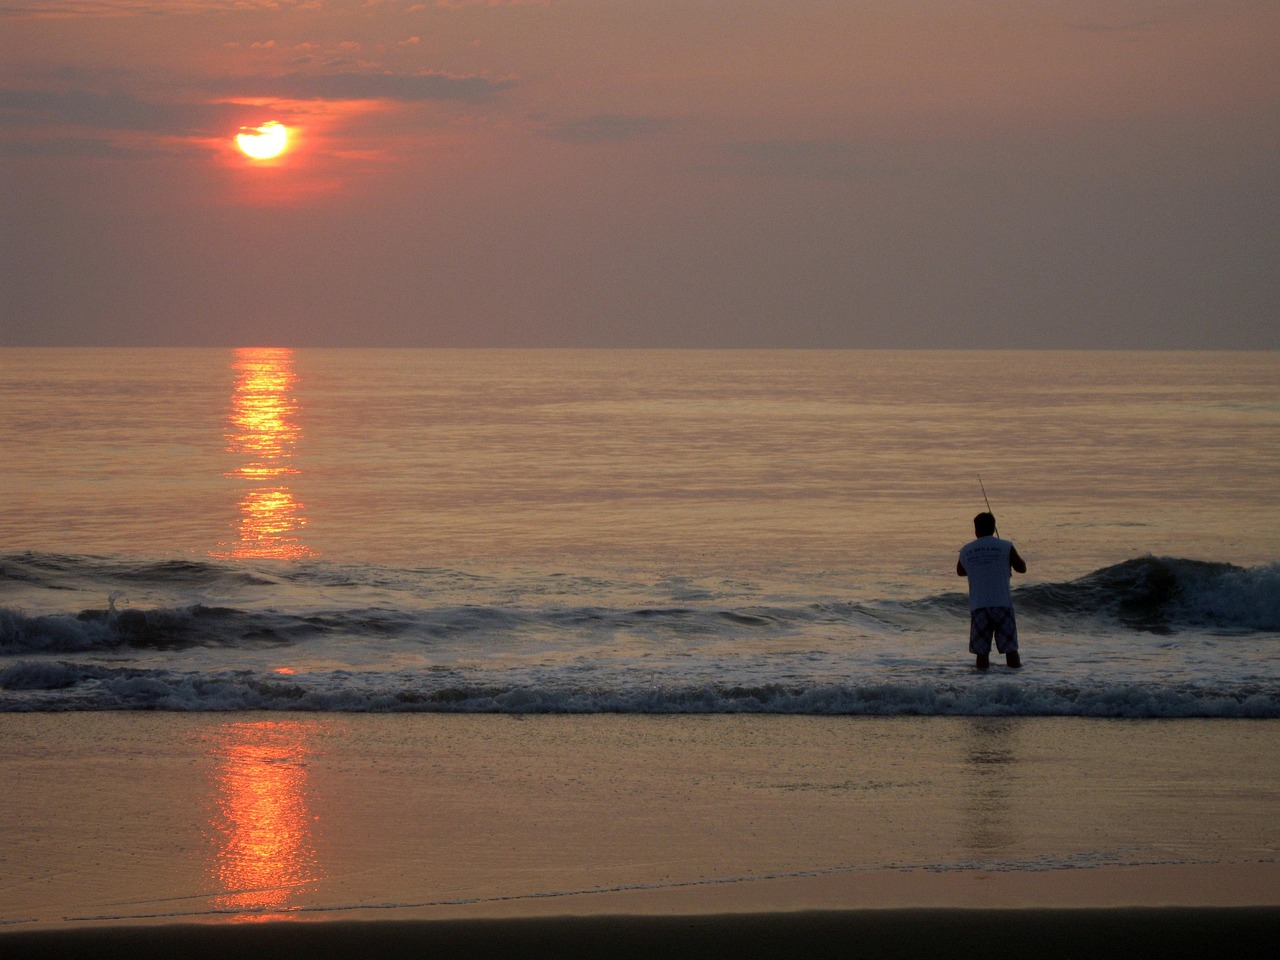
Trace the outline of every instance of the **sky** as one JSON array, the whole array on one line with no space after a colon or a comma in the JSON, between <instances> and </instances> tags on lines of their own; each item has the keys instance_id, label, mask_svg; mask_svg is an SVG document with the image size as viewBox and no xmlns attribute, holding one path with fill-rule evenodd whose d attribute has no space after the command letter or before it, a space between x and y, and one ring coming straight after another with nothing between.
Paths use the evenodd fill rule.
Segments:
<instances>
[{"instance_id":1,"label":"sky","mask_svg":"<svg viewBox=\"0 0 1280 960\"><path fill-rule=\"evenodd\" d=\"M0 345L1280 349L1280 0L86 0L0 0ZM253 161L236 148L235 134L272 120L290 128L290 148L276 160Z\"/></svg>"}]
</instances>

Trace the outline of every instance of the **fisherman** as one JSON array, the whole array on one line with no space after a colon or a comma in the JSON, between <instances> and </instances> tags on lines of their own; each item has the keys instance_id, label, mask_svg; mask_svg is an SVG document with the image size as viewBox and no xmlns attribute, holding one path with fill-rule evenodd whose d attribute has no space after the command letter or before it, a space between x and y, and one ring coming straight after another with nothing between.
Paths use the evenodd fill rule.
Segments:
<instances>
[{"instance_id":1,"label":"fisherman","mask_svg":"<svg viewBox=\"0 0 1280 960\"><path fill-rule=\"evenodd\" d=\"M995 516L988 511L974 517L975 539L961 548L956 568L957 576L968 577L971 624L969 651L977 656L976 667L983 671L990 666L989 657L993 635L998 653L1005 654L1008 667L1015 668L1022 666L1018 650L1017 630L1010 589L1011 570L1024 574L1027 568L1012 542L998 537Z\"/></svg>"}]
</instances>

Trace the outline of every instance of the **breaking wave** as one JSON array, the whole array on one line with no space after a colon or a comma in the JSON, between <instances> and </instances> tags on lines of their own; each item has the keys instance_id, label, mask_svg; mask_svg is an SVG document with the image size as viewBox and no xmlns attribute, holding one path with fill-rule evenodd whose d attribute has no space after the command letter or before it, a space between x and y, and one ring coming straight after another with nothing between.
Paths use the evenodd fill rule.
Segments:
<instances>
[{"instance_id":1,"label":"breaking wave","mask_svg":"<svg viewBox=\"0 0 1280 960\"><path fill-rule=\"evenodd\" d=\"M1019 611L1108 619L1133 629L1164 632L1185 628L1271 632L1280 630L1280 563L1248 568L1227 564L1175 558L1142 557L1101 569L1079 579L1065 583L1033 585L1021 588L1015 594Z\"/></svg>"},{"instance_id":2,"label":"breaking wave","mask_svg":"<svg viewBox=\"0 0 1280 960\"><path fill-rule=\"evenodd\" d=\"M963 653L966 597L957 591L905 601L873 598L768 599L675 578L637 586L556 575L524 580L483 579L454 571L311 563L255 567L212 561L146 563L110 558L23 554L0 557L0 597L34 598L56 610L59 598L110 597L107 605L44 614L0 607L0 710L239 710L626 713L740 713L891 715L1056 715L1134 717L1280 717L1280 564L1246 567L1176 558L1139 557L1066 582L1024 585L1014 592L1031 666L1016 674L1002 666L978 678ZM116 607L124 591L153 598L154 605Z\"/></svg>"},{"instance_id":3,"label":"breaking wave","mask_svg":"<svg viewBox=\"0 0 1280 960\"><path fill-rule=\"evenodd\" d=\"M1276 684L1239 688L1216 684L1162 686L1148 683L1036 684L993 676L964 682L925 680L830 684L650 684L579 686L552 678L542 684L502 682L499 676L469 680L450 670L441 675L348 673L279 677L230 670L214 675L48 662L16 664L0 671L0 688L9 691L8 710L95 710L403 712L531 714L549 713L708 714L762 713L773 714L899 716L1066 716L1144 718L1214 717L1225 718L1280 718L1280 687Z\"/></svg>"},{"instance_id":4,"label":"breaking wave","mask_svg":"<svg viewBox=\"0 0 1280 960\"><path fill-rule=\"evenodd\" d=\"M403 603L316 610L248 609L198 603L148 609L87 609L74 612L29 616L16 609L0 608L0 654L78 652L124 648L175 649L194 646L231 646L300 643L319 638L400 638L423 641L471 636L483 639L521 631L622 631L686 638L782 633L819 624L850 625L886 630L915 628L921 617L952 621L966 606L964 594L950 593L907 602L830 600L789 605L719 606L713 598L666 606L617 607L555 603L469 604L429 603L430 589L414 582L423 572L314 565L267 573L211 562L136 563L49 555L22 555L0 559L0 578L52 589L98 590L103 594L161 583L176 590L227 591L251 585L270 594L271 588L348 586L358 591L397 591ZM1250 633L1280 632L1280 563L1250 568L1185 559L1143 557L1105 568L1073 581L1027 585L1014 591L1019 617L1091 622L1132 631L1172 633L1185 629Z\"/></svg>"}]
</instances>

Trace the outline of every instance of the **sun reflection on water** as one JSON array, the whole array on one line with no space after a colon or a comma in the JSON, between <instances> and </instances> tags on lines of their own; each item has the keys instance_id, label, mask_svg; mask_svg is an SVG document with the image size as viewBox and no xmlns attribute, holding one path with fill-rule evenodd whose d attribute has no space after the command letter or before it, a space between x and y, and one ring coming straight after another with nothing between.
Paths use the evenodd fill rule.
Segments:
<instances>
[{"instance_id":1,"label":"sun reflection on water","mask_svg":"<svg viewBox=\"0 0 1280 960\"><path fill-rule=\"evenodd\" d=\"M210 823L216 847L211 875L218 891L214 904L221 910L246 913L242 919L264 920L296 908L300 888L321 878L311 833L312 816L307 803L307 768L313 725L303 722L262 721L226 724L214 746L216 799Z\"/></svg>"},{"instance_id":2,"label":"sun reflection on water","mask_svg":"<svg viewBox=\"0 0 1280 960\"><path fill-rule=\"evenodd\" d=\"M226 558L293 559L314 556L316 552L302 542L299 534L306 524L304 505L296 499L286 481L300 472L293 462L294 450L302 436L297 417L299 409L294 392L297 379L293 369L293 351L287 348L242 348L235 351L232 369L237 373L228 421L227 451L243 458L239 466L227 475L246 484L238 503L239 513L236 542L222 545L213 555Z\"/></svg>"}]
</instances>

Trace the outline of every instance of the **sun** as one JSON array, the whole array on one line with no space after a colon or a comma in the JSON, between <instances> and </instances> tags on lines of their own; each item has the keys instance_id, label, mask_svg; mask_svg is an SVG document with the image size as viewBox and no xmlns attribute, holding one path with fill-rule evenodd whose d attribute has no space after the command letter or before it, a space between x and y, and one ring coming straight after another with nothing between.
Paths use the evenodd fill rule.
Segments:
<instances>
[{"instance_id":1,"label":"sun","mask_svg":"<svg viewBox=\"0 0 1280 960\"><path fill-rule=\"evenodd\" d=\"M284 125L276 121L270 121L256 127L242 127L235 139L238 147L247 156L256 160L272 159L282 154L288 146L290 130Z\"/></svg>"}]
</instances>

